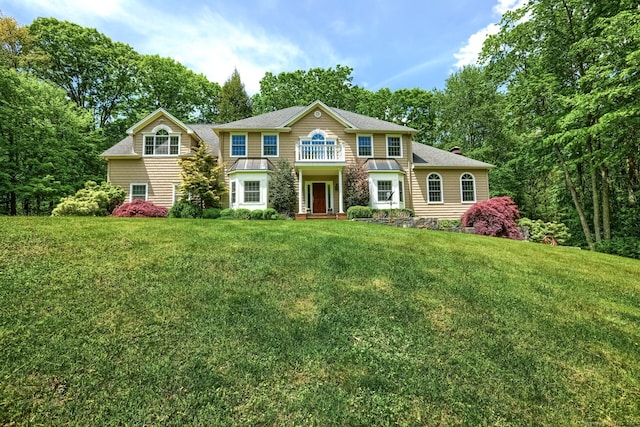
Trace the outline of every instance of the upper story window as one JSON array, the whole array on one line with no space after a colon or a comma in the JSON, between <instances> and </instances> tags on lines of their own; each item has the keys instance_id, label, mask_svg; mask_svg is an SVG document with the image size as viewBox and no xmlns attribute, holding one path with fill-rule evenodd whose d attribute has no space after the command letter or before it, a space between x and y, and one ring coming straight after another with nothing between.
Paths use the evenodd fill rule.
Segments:
<instances>
[{"instance_id":1,"label":"upper story window","mask_svg":"<svg viewBox=\"0 0 640 427\"><path fill-rule=\"evenodd\" d=\"M278 134L268 135L263 133L262 138L262 153L263 157L278 157Z\"/></svg>"},{"instance_id":2,"label":"upper story window","mask_svg":"<svg viewBox=\"0 0 640 427\"><path fill-rule=\"evenodd\" d=\"M471 203L476 202L475 179L472 174L468 173L462 174L460 179L461 191L461 199L463 203Z\"/></svg>"},{"instance_id":3,"label":"upper story window","mask_svg":"<svg viewBox=\"0 0 640 427\"><path fill-rule=\"evenodd\" d=\"M402 157L402 140L400 136L387 136L387 157Z\"/></svg>"},{"instance_id":4,"label":"upper story window","mask_svg":"<svg viewBox=\"0 0 640 427\"><path fill-rule=\"evenodd\" d=\"M443 203L442 183L442 179L440 175L436 173L430 173L427 178L427 201L430 203Z\"/></svg>"},{"instance_id":5,"label":"upper story window","mask_svg":"<svg viewBox=\"0 0 640 427\"><path fill-rule=\"evenodd\" d=\"M245 157L247 154L247 134L231 134L231 156L240 157Z\"/></svg>"},{"instance_id":6,"label":"upper story window","mask_svg":"<svg viewBox=\"0 0 640 427\"><path fill-rule=\"evenodd\" d=\"M301 138L301 144L306 145L335 145L336 141L335 138L329 138L327 134L323 130L317 129L309 133L309 135L305 138Z\"/></svg>"},{"instance_id":7,"label":"upper story window","mask_svg":"<svg viewBox=\"0 0 640 427\"><path fill-rule=\"evenodd\" d=\"M175 156L179 154L180 139L179 135L169 133L170 129L165 126L160 126L153 130L153 134L144 134L144 155L153 156Z\"/></svg>"},{"instance_id":8,"label":"upper story window","mask_svg":"<svg viewBox=\"0 0 640 427\"><path fill-rule=\"evenodd\" d=\"M357 149L358 157L373 157L372 136L368 135L357 135Z\"/></svg>"}]
</instances>

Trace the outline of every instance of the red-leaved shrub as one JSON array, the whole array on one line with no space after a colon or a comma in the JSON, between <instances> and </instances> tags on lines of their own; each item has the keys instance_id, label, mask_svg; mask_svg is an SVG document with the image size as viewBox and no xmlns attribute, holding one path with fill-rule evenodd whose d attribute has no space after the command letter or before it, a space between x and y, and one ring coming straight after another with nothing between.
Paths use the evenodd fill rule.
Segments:
<instances>
[{"instance_id":1,"label":"red-leaved shrub","mask_svg":"<svg viewBox=\"0 0 640 427\"><path fill-rule=\"evenodd\" d=\"M112 215L118 217L166 217L168 210L167 208L154 205L152 202L137 199L130 202L124 203L119 206L113 211Z\"/></svg>"},{"instance_id":2,"label":"red-leaved shrub","mask_svg":"<svg viewBox=\"0 0 640 427\"><path fill-rule=\"evenodd\" d=\"M462 225L465 227L473 227L476 234L522 240L523 238L516 221L521 217L517 206L511 198L507 196L501 197L495 197L485 201L478 202L473 205L466 211L462 217Z\"/></svg>"}]
</instances>

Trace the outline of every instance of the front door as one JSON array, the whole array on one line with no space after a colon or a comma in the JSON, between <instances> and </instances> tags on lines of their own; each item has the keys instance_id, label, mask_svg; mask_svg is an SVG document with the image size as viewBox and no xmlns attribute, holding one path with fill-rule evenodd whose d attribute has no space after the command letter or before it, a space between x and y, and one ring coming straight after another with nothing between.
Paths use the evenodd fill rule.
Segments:
<instances>
[{"instance_id":1,"label":"front door","mask_svg":"<svg viewBox=\"0 0 640 427\"><path fill-rule=\"evenodd\" d=\"M326 213L326 183L313 183L313 213Z\"/></svg>"}]
</instances>

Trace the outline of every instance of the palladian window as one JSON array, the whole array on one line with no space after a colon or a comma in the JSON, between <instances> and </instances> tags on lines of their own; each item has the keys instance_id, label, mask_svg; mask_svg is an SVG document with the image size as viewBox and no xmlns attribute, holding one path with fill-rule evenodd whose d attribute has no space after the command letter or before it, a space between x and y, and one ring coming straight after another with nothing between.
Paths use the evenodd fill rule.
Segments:
<instances>
[{"instance_id":1,"label":"palladian window","mask_svg":"<svg viewBox=\"0 0 640 427\"><path fill-rule=\"evenodd\" d=\"M170 156L179 154L179 135L170 135L166 129L160 129L152 135L144 135L144 154L157 156L164 155Z\"/></svg>"}]
</instances>

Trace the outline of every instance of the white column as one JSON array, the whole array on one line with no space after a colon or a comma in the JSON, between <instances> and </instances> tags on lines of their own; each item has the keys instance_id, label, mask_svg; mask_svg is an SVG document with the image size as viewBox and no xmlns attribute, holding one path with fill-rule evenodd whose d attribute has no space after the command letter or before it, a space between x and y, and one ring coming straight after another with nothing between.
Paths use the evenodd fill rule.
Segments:
<instances>
[{"instance_id":1,"label":"white column","mask_svg":"<svg viewBox=\"0 0 640 427\"><path fill-rule=\"evenodd\" d=\"M299 169L299 213L301 214L305 213L303 211L303 196L304 198L303 189L303 173L301 169Z\"/></svg>"},{"instance_id":2,"label":"white column","mask_svg":"<svg viewBox=\"0 0 640 427\"><path fill-rule=\"evenodd\" d=\"M342 170L340 167L338 176L339 184L339 213L344 213L343 204L343 185L342 174Z\"/></svg>"}]
</instances>

